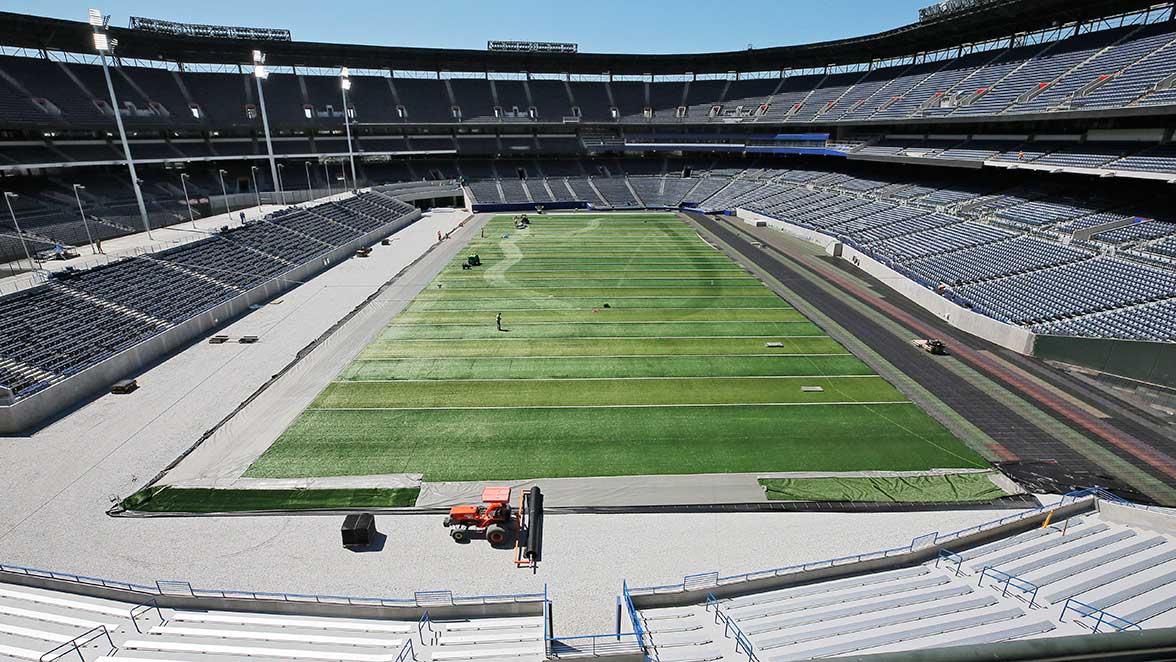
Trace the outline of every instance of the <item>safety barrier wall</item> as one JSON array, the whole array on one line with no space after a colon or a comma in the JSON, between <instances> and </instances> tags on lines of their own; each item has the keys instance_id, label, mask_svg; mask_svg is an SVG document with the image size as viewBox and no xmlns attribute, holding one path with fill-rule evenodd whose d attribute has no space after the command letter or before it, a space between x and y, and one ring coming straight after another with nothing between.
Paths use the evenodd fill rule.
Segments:
<instances>
[{"instance_id":1,"label":"safety barrier wall","mask_svg":"<svg viewBox=\"0 0 1176 662\"><path fill-rule=\"evenodd\" d=\"M243 611L324 616L418 620L428 613L431 618L458 618L522 616L535 616L544 614L547 593L457 596L450 591L421 591L408 598L388 598L261 592L227 589L198 589L183 581L158 581L153 585L144 585L0 563L0 582L126 602L132 605L150 604L164 608Z\"/></svg>"},{"instance_id":2,"label":"safety barrier wall","mask_svg":"<svg viewBox=\"0 0 1176 662\"><path fill-rule=\"evenodd\" d=\"M636 608L641 609L692 605L704 603L708 593L720 598L744 595L843 577L920 564L938 558L942 549L950 546L951 551L960 551L1040 526L1047 517L1060 519L1094 509L1100 498L1123 504L1128 503L1098 488L1089 488L1066 494L1059 503L1035 508L950 533L933 532L914 538L909 545L895 548L777 568L727 576L715 572L687 575L682 582L667 585L636 587L625 586L625 594Z\"/></svg>"},{"instance_id":3,"label":"safety barrier wall","mask_svg":"<svg viewBox=\"0 0 1176 662\"><path fill-rule=\"evenodd\" d=\"M1036 334L1026 329L1008 324L962 306L896 269L897 265L889 265L858 247L840 242L837 238L744 209L738 209L737 214L741 219L763 222L772 227L825 248L827 253L845 259L924 309L960 330L1025 355L1033 355Z\"/></svg>"},{"instance_id":4,"label":"safety barrier wall","mask_svg":"<svg viewBox=\"0 0 1176 662\"><path fill-rule=\"evenodd\" d=\"M357 248L370 245L416 221L421 215L419 211L413 211L405 216L319 256L263 283L235 298L211 308L120 353L8 406L0 406L0 434L15 434L29 430L57 416L69 408L106 391L114 382L147 369L169 355L187 346L194 340L248 312L252 305L269 300L352 255Z\"/></svg>"},{"instance_id":5,"label":"safety barrier wall","mask_svg":"<svg viewBox=\"0 0 1176 662\"><path fill-rule=\"evenodd\" d=\"M1176 343L1151 342L1116 339L1038 335L1033 354L1038 358L1076 365L1145 383L1176 388Z\"/></svg>"}]
</instances>

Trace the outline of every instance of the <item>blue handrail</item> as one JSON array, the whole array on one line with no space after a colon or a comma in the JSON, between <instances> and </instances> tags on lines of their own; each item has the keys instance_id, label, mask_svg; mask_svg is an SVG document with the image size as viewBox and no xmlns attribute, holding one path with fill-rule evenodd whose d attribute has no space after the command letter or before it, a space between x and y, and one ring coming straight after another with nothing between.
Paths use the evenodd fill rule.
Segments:
<instances>
[{"instance_id":1,"label":"blue handrail","mask_svg":"<svg viewBox=\"0 0 1176 662\"><path fill-rule=\"evenodd\" d=\"M411 660L415 661L416 659L415 651L413 645L413 640L409 638L401 649L394 662L406 662L407 660Z\"/></svg>"},{"instance_id":2,"label":"blue handrail","mask_svg":"<svg viewBox=\"0 0 1176 662\"><path fill-rule=\"evenodd\" d=\"M1059 617L1059 621L1063 620L1068 610L1078 612L1079 617L1091 617L1097 615L1097 619L1092 631L1098 634L1100 627L1104 624L1109 625L1119 632L1130 629L1143 630L1140 625L1127 619L1114 615L1102 609L1079 601L1073 598L1068 598Z\"/></svg>"},{"instance_id":3,"label":"blue handrail","mask_svg":"<svg viewBox=\"0 0 1176 662\"><path fill-rule=\"evenodd\" d=\"M736 652L746 654L750 662L759 662L752 643L735 621L722 611L719 601L711 591L706 594L705 610L709 611L714 608L716 623L722 622L724 626L724 637L734 634L736 646Z\"/></svg>"},{"instance_id":4,"label":"blue handrail","mask_svg":"<svg viewBox=\"0 0 1176 662\"><path fill-rule=\"evenodd\" d=\"M1004 587L1002 591L1002 597L1007 597L1009 588L1013 586L1025 593L1030 593L1030 599L1029 608L1034 607L1036 597L1040 586L1011 574L996 569L990 566L986 566L982 570L978 584L982 585L983 581L986 576L991 575L998 579L997 584L1004 582Z\"/></svg>"},{"instance_id":5,"label":"blue handrail","mask_svg":"<svg viewBox=\"0 0 1176 662\"><path fill-rule=\"evenodd\" d=\"M639 646L645 651L645 633L638 613L633 603L627 581L623 581L622 594L637 640Z\"/></svg>"},{"instance_id":6,"label":"blue handrail","mask_svg":"<svg viewBox=\"0 0 1176 662\"><path fill-rule=\"evenodd\" d=\"M938 567L940 561L951 562L956 563L955 574L958 577L962 575L962 564L964 560L962 556L946 548L940 548L938 557L935 562L935 567Z\"/></svg>"},{"instance_id":7,"label":"blue handrail","mask_svg":"<svg viewBox=\"0 0 1176 662\"><path fill-rule=\"evenodd\" d=\"M937 546L976 533L1017 521L1031 518L1087 498L1107 500L1122 505L1145 509L1151 508L1125 500L1108 492L1102 487L1097 486L1073 491L1064 495L1060 502L1014 513L1010 515L946 534L935 533L930 546ZM911 544L900 547L792 565L718 577L711 584L720 585L767 578L854 563L869 560L910 553L915 546L916 541L929 538L930 533L913 539ZM684 576L682 581L678 583L627 588L629 595L645 595L663 592L685 591L700 578L718 573L697 573Z\"/></svg>"}]
</instances>

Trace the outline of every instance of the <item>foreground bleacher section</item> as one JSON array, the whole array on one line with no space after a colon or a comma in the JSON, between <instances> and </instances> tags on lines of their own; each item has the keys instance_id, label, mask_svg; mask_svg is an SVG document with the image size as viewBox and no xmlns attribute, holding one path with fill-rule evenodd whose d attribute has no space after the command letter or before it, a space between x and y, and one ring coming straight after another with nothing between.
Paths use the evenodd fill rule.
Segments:
<instances>
[{"instance_id":1,"label":"foreground bleacher section","mask_svg":"<svg viewBox=\"0 0 1176 662\"><path fill-rule=\"evenodd\" d=\"M424 593L407 600L333 597L191 590L180 596L189 606L176 608L168 597L176 598L176 585L167 589L104 581L126 600L98 597L84 586L53 581L57 590L3 581L2 576L37 575L43 572L0 565L0 660L82 659L91 662L118 662L126 660L183 662L251 659L350 662L455 662L485 660L536 662L546 657L548 635L543 616L546 598L543 594L458 598L445 591ZM94 589L94 578L77 578ZM362 616L341 616L349 610Z\"/></svg>"},{"instance_id":2,"label":"foreground bleacher section","mask_svg":"<svg viewBox=\"0 0 1176 662\"><path fill-rule=\"evenodd\" d=\"M377 192L366 192L340 201L282 210L257 221L161 252L133 256L89 270L58 272L44 285L0 298L0 385L10 389L16 402L100 363L121 352L391 224L407 219L415 211L411 205Z\"/></svg>"},{"instance_id":3,"label":"foreground bleacher section","mask_svg":"<svg viewBox=\"0 0 1176 662\"><path fill-rule=\"evenodd\" d=\"M637 623L658 662L694 662L751 659L766 662L984 645L1035 638L1160 629L1176 630L1176 515L1147 509L1112 498L1096 502L1097 510L1058 519L999 536L993 541L955 549L936 535L931 550L939 556L919 564L897 564L886 570L841 573L840 579L797 579L784 589L739 592L738 581L836 566L826 562L732 578L730 585L716 577L713 592L696 604L639 610ZM669 587L633 589L630 597L666 591ZM698 575L684 579L683 587L706 578Z\"/></svg>"},{"instance_id":4,"label":"foreground bleacher section","mask_svg":"<svg viewBox=\"0 0 1176 662\"><path fill-rule=\"evenodd\" d=\"M913 181L904 178L878 179L835 171L763 167L727 168L720 161L709 167L696 167L688 178L680 174L549 177L528 184L569 190L573 201L568 205L607 209L639 207L695 208L713 212L743 209L816 232L861 250L919 283L976 312L1037 333L1176 342L1176 317L1170 314L1176 305L1176 216L1151 202L1089 197L1077 198L1043 189L952 179ZM528 199L503 195L499 180L480 180L469 183L473 204L533 205ZM628 161L614 166L618 173L631 167Z\"/></svg>"}]
</instances>

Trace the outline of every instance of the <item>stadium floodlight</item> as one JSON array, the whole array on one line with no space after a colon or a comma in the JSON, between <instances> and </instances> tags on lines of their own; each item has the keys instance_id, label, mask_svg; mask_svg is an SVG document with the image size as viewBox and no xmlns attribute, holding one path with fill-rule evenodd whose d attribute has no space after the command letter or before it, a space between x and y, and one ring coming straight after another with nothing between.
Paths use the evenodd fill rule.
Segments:
<instances>
[{"instance_id":1,"label":"stadium floodlight","mask_svg":"<svg viewBox=\"0 0 1176 662\"><path fill-rule=\"evenodd\" d=\"M37 267L29 251L24 234L19 224L12 205L11 200L19 197L18 193L4 192L4 197L14 226L21 243L23 251L30 265L30 269L35 271Z\"/></svg>"},{"instance_id":2,"label":"stadium floodlight","mask_svg":"<svg viewBox=\"0 0 1176 662\"><path fill-rule=\"evenodd\" d=\"M284 197L277 168L273 147L262 81L269 77L264 65L266 57L265 53L259 50L252 50L252 56L255 67L255 81L258 93L258 98L271 174L275 184L275 189L284 205Z\"/></svg>"},{"instance_id":3,"label":"stadium floodlight","mask_svg":"<svg viewBox=\"0 0 1176 662\"><path fill-rule=\"evenodd\" d=\"M78 184L72 184L80 215L87 237L89 243L92 249L92 254L97 254L97 249L88 225L88 221L84 211L79 191L87 189L85 186Z\"/></svg>"},{"instance_id":4,"label":"stadium floodlight","mask_svg":"<svg viewBox=\"0 0 1176 662\"><path fill-rule=\"evenodd\" d=\"M277 188L280 194L280 199L282 206L287 204L284 192L283 179L283 175L285 164L277 164L278 173Z\"/></svg>"},{"instance_id":5,"label":"stadium floodlight","mask_svg":"<svg viewBox=\"0 0 1176 662\"><path fill-rule=\"evenodd\" d=\"M226 217L231 219L231 210L227 194L227 190L224 181L224 175L229 173L225 170L220 168L218 173L222 189L223 203L224 201L226 212Z\"/></svg>"},{"instance_id":6,"label":"stadium floodlight","mask_svg":"<svg viewBox=\"0 0 1176 662\"><path fill-rule=\"evenodd\" d=\"M192 223L193 229L198 229L195 223L191 200L185 183L190 179L190 175L187 173L181 173L180 177L186 203L191 223Z\"/></svg>"},{"instance_id":7,"label":"stadium floodlight","mask_svg":"<svg viewBox=\"0 0 1176 662\"><path fill-rule=\"evenodd\" d=\"M251 174L253 181L257 203L257 206L260 214L261 203L260 192L259 184L258 186L257 171L260 169L256 166L251 166Z\"/></svg>"},{"instance_id":8,"label":"stadium floodlight","mask_svg":"<svg viewBox=\"0 0 1176 662\"><path fill-rule=\"evenodd\" d=\"M89 22L93 29L95 49L98 53L110 100L110 105L118 131L133 187L143 226L149 240L153 239L149 219L133 157L123 122L120 107L107 62L107 53L112 51L115 43L107 37L105 31L106 23L100 11L96 9L89 9Z\"/></svg>"},{"instance_id":9,"label":"stadium floodlight","mask_svg":"<svg viewBox=\"0 0 1176 662\"><path fill-rule=\"evenodd\" d=\"M353 148L350 127L350 116L347 99L347 93L351 86L348 67L343 67L340 74L341 78L342 100L343 106L344 122L347 140L348 153L351 171L353 190L357 191L358 187Z\"/></svg>"}]
</instances>

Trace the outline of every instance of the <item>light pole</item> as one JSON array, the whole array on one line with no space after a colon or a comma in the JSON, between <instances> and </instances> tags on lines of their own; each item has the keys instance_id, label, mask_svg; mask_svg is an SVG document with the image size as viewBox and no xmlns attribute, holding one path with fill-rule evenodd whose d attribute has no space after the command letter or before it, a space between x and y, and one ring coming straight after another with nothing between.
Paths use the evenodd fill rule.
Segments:
<instances>
[{"instance_id":1,"label":"light pole","mask_svg":"<svg viewBox=\"0 0 1176 662\"><path fill-rule=\"evenodd\" d=\"M275 182L276 189L279 194L279 198L284 203L272 143L262 83L269 75L264 65L265 59L265 54L259 50L254 50L253 54L255 79L267 148L268 158L270 164L271 174Z\"/></svg>"},{"instance_id":2,"label":"light pole","mask_svg":"<svg viewBox=\"0 0 1176 662\"><path fill-rule=\"evenodd\" d=\"M349 115L347 100L347 93L351 86L351 82L349 76L349 71L347 67L341 68L341 81L344 122L346 133L349 159L350 163L353 189L357 190L358 188L350 128Z\"/></svg>"},{"instance_id":3,"label":"light pole","mask_svg":"<svg viewBox=\"0 0 1176 662\"><path fill-rule=\"evenodd\" d=\"M279 192L282 205L287 205L284 191L282 175L284 171L285 164L277 164L277 174L278 178L277 183L277 189Z\"/></svg>"},{"instance_id":4,"label":"light pole","mask_svg":"<svg viewBox=\"0 0 1176 662\"><path fill-rule=\"evenodd\" d=\"M224 181L224 176L228 172L223 169L219 169L219 177L222 188L222 193L226 211L226 216L228 219L231 215L231 210L227 196L227 190Z\"/></svg>"},{"instance_id":5,"label":"light pole","mask_svg":"<svg viewBox=\"0 0 1176 662\"><path fill-rule=\"evenodd\" d=\"M97 254L97 247L96 247L88 225L88 221L83 209L82 203L80 199L80 190L85 190L85 186L77 184L72 184L78 206L80 216L83 223L88 240L92 249L92 254Z\"/></svg>"},{"instance_id":6,"label":"light pole","mask_svg":"<svg viewBox=\"0 0 1176 662\"><path fill-rule=\"evenodd\" d=\"M257 202L257 206L260 214L261 202L260 193L257 176L257 171L260 169L256 166L251 166L251 175L253 180Z\"/></svg>"},{"instance_id":7,"label":"light pole","mask_svg":"<svg viewBox=\"0 0 1176 662\"><path fill-rule=\"evenodd\" d=\"M312 188L310 173L310 161L304 162L307 185L307 202L309 202L312 196L313 186Z\"/></svg>"},{"instance_id":8,"label":"light pole","mask_svg":"<svg viewBox=\"0 0 1176 662\"><path fill-rule=\"evenodd\" d=\"M93 44L100 56L101 64L110 97L112 109L116 123L141 217L148 239L152 239L148 216L133 158L123 123L115 90L107 62L106 55L116 44L115 40L110 40L105 32L106 22L99 10L95 9L89 9L89 22L93 29Z\"/></svg>"},{"instance_id":9,"label":"light pole","mask_svg":"<svg viewBox=\"0 0 1176 662\"><path fill-rule=\"evenodd\" d=\"M36 266L28 249L23 232L20 227L12 206L11 200L19 197L17 193L5 192L4 195L13 223L21 242L22 248L29 262L31 270L36 270Z\"/></svg>"},{"instance_id":10,"label":"light pole","mask_svg":"<svg viewBox=\"0 0 1176 662\"><path fill-rule=\"evenodd\" d=\"M181 173L180 177L187 207L189 213L190 221L193 225L193 229L197 229L194 219L194 216L191 203L191 199L186 188L186 182L191 176L187 173Z\"/></svg>"},{"instance_id":11,"label":"light pole","mask_svg":"<svg viewBox=\"0 0 1176 662\"><path fill-rule=\"evenodd\" d=\"M323 161L322 163L324 171L324 176L328 192L328 197L331 197L333 195L332 190L330 186L330 180L329 167L327 162Z\"/></svg>"}]
</instances>

